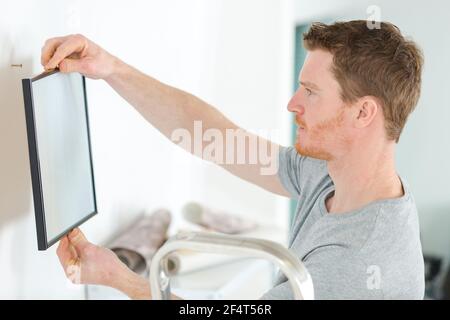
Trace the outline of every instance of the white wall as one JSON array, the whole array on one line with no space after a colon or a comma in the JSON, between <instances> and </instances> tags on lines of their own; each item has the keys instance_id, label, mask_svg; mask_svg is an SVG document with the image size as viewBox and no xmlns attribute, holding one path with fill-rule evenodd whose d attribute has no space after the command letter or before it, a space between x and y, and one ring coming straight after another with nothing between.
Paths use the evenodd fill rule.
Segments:
<instances>
[{"instance_id":1,"label":"white wall","mask_svg":"<svg viewBox=\"0 0 450 320\"><path fill-rule=\"evenodd\" d=\"M448 16L450 9L450 3L444 0L422 1L386 1L350 1L315 1L294 1L295 23L302 23L320 20L339 20L366 19L370 16L366 12L369 5L377 5L381 11L381 20L390 21L399 27L402 32L417 42L424 51L425 60L421 98L416 109L408 121L398 146L397 159L398 170L407 180L413 192L419 211L424 252L428 254L437 254L450 260L450 189L447 184L450 179L450 101L449 91L450 51L450 40L447 35L450 28Z\"/></svg>"},{"instance_id":2,"label":"white wall","mask_svg":"<svg viewBox=\"0 0 450 320\"><path fill-rule=\"evenodd\" d=\"M46 38L73 33L83 33L129 63L161 80L196 94L216 106L233 120L249 129L277 128L283 131L279 141L286 141L289 133L288 117L285 109L291 86L291 60L282 58L291 56L290 24L285 18L289 12L288 2L270 1L205 0L125 1L56 1L0 0L0 153L0 298L83 298L82 288L68 284L58 263L54 247L45 252L37 251L25 124L20 79L41 73L40 50ZM103 243L145 210L168 206L175 213L186 200L195 199L216 207L257 218L265 218L285 228L288 220L287 201L229 176L219 168L214 168L188 155L168 142L102 81L88 81L88 88L92 142L99 214L82 227L88 238L97 243ZM11 63L23 63L23 68L10 68Z\"/></svg>"},{"instance_id":3,"label":"white wall","mask_svg":"<svg viewBox=\"0 0 450 320\"><path fill-rule=\"evenodd\" d=\"M83 33L116 55L156 78L194 93L215 106L240 125L249 129L281 129L279 141L287 144L290 131L290 116L285 108L291 92L293 75L293 28L294 24L321 19L343 19L366 18L367 5L376 3L382 8L382 19L393 21L407 34L412 35L424 49L426 60L422 98L401 139L398 156L399 171L407 178L414 192L419 209L425 250L443 254L449 252L449 189L446 184L450 177L449 148L449 99L446 88L450 42L443 36L450 27L446 14L450 8L444 1L423 2L417 1L374 1L216 0L90 1L53 1L0 0L0 184L0 298L83 298L82 288L67 284L56 257L54 247L46 252L37 252L25 125L20 79L40 72L40 48L47 37L78 32ZM169 143L102 81L88 81L88 88L99 215L84 225L83 229L93 242L103 243L142 212L164 206L176 213L184 202L193 199L227 210L272 221L285 228L287 223L288 202L229 175L221 169L195 159ZM11 63L22 63L24 68L10 68Z\"/></svg>"}]
</instances>

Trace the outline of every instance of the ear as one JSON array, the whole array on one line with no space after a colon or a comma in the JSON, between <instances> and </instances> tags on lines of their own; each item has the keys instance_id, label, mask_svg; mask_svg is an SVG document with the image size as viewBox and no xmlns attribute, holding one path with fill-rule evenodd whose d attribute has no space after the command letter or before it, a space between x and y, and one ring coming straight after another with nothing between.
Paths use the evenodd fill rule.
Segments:
<instances>
[{"instance_id":1,"label":"ear","mask_svg":"<svg viewBox=\"0 0 450 320\"><path fill-rule=\"evenodd\" d=\"M366 96L359 99L355 106L355 111L354 124L356 128L363 128L369 126L373 121L377 115L381 110L381 106L376 98L371 96Z\"/></svg>"}]
</instances>

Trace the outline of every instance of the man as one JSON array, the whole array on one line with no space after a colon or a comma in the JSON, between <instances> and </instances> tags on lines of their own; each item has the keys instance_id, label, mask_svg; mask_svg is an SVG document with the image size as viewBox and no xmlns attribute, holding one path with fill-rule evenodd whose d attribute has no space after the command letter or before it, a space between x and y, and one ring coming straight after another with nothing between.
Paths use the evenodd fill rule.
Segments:
<instances>
[{"instance_id":1,"label":"man","mask_svg":"<svg viewBox=\"0 0 450 320\"><path fill-rule=\"evenodd\" d=\"M424 268L419 233L418 216L413 197L405 181L398 176L395 167L395 148L408 117L416 106L420 93L423 58L417 46L403 37L397 27L389 23L381 23L378 29L369 28L366 21L349 21L329 25L315 23L303 37L308 54L299 77L299 88L288 104L288 110L294 113L298 127L295 147L281 147L269 142L277 150L278 170L277 175L262 175L260 165L225 164L224 168L233 174L274 193L298 199L295 219L290 234L289 249L303 261L311 275L316 299L422 299L424 294ZM183 128L192 132L194 120L201 120L205 128L216 128L222 131L239 128L213 107L190 94L161 83L124 63L81 35L49 39L42 50L42 63L47 70L57 67L63 72L77 71L91 78L104 80L141 113L143 117L168 137L175 129ZM132 298L151 298L151 293L147 281L135 274L119 261L111 251L89 243L80 230L76 229L59 243L58 255L67 275L76 266L81 272L80 282L107 285L122 291ZM265 299L292 299L292 293L285 278L280 276L275 287L264 295Z\"/></svg>"}]
</instances>

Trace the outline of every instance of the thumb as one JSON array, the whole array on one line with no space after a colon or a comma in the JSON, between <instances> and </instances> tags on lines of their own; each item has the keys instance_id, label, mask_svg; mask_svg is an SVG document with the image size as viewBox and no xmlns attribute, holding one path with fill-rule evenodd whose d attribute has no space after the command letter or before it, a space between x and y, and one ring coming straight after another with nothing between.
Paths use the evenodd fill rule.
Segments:
<instances>
[{"instance_id":1,"label":"thumb","mask_svg":"<svg viewBox=\"0 0 450 320\"><path fill-rule=\"evenodd\" d=\"M66 58L62 60L59 65L59 69L60 71L65 73L76 72L83 73L83 64L81 60L82 59L76 59Z\"/></svg>"},{"instance_id":2,"label":"thumb","mask_svg":"<svg viewBox=\"0 0 450 320\"><path fill-rule=\"evenodd\" d=\"M84 250L90 243L86 238L79 228L76 228L70 233L68 237L72 246L74 247L79 257L80 256L81 256Z\"/></svg>"}]
</instances>

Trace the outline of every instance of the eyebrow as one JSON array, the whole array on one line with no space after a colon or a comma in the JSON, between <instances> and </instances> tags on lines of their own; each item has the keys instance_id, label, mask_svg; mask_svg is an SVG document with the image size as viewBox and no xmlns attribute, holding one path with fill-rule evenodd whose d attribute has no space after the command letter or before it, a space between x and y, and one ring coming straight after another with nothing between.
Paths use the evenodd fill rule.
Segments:
<instances>
[{"instance_id":1,"label":"eyebrow","mask_svg":"<svg viewBox=\"0 0 450 320\"><path fill-rule=\"evenodd\" d=\"M318 90L319 90L319 87L315 84L311 82L307 81L298 81L299 85L305 86L311 88Z\"/></svg>"}]
</instances>

